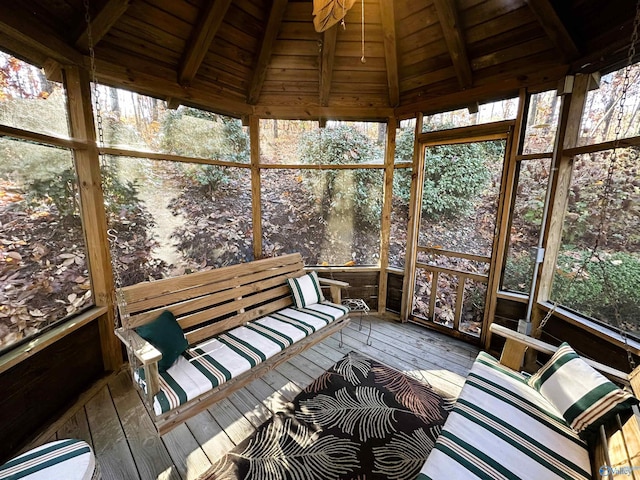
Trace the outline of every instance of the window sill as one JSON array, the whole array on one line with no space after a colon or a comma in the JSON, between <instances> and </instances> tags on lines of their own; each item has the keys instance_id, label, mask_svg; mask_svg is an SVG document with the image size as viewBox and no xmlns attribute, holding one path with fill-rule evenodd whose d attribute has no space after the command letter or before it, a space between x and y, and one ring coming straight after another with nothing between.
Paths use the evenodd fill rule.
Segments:
<instances>
[{"instance_id":1,"label":"window sill","mask_svg":"<svg viewBox=\"0 0 640 480\"><path fill-rule=\"evenodd\" d=\"M529 296L525 294L503 290L500 290L497 294L497 298L507 300L513 301L526 304L528 303Z\"/></svg>"},{"instance_id":2,"label":"window sill","mask_svg":"<svg viewBox=\"0 0 640 480\"><path fill-rule=\"evenodd\" d=\"M566 322L577 326L608 342L626 350L625 340L621 334L612 329L591 320L559 307L557 307L553 314ZM635 355L640 355L640 342L632 339L628 338L627 342L631 352ZM553 304L549 302L540 302L536 305L547 312L553 309Z\"/></svg>"},{"instance_id":3,"label":"window sill","mask_svg":"<svg viewBox=\"0 0 640 480\"><path fill-rule=\"evenodd\" d=\"M107 307L95 307L69 320L64 322L41 335L36 336L34 339L0 356L0 373L4 372L21 362L41 351L61 338L75 331L97 318L107 313Z\"/></svg>"}]
</instances>

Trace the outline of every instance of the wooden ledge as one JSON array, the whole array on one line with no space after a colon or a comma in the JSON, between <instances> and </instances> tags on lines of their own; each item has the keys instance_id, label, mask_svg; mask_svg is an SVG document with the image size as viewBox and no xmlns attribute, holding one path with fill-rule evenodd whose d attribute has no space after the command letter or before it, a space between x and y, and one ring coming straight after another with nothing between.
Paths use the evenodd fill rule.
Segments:
<instances>
[{"instance_id":1,"label":"wooden ledge","mask_svg":"<svg viewBox=\"0 0 640 480\"><path fill-rule=\"evenodd\" d=\"M558 347L529 336L522 334L500 325L493 323L490 327L490 331L506 339L507 341L504 347L500 362L515 370L519 370L521 365L524 351L529 347L537 351L551 355L557 351ZM581 357L586 363L610 377L612 377L621 382L627 384L629 383L628 374L619 370L589 359Z\"/></svg>"},{"instance_id":2,"label":"wooden ledge","mask_svg":"<svg viewBox=\"0 0 640 480\"><path fill-rule=\"evenodd\" d=\"M23 344L11 350L0 357L0 373L4 372L21 362L41 351L55 342L108 312L106 307L94 307L89 310L80 314L73 318L67 321L63 321L61 324Z\"/></svg>"}]
</instances>

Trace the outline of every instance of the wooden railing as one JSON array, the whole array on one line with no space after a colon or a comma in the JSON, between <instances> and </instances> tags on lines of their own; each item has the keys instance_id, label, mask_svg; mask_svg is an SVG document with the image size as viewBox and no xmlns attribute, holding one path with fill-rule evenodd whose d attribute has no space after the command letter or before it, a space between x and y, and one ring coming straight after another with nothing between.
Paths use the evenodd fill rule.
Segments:
<instances>
[{"instance_id":1,"label":"wooden railing","mask_svg":"<svg viewBox=\"0 0 640 480\"><path fill-rule=\"evenodd\" d=\"M457 285L454 309L453 330L459 331L461 317L464 299L465 280L470 279L481 283L488 284L488 274L464 271L456 268L444 267L418 261L416 261L416 267L424 270L432 274L431 291L429 298L429 319L435 323L435 306L437 298L438 280L440 274L449 274L457 279ZM476 262L490 264L491 257L451 251L439 248L419 246L417 248L418 253L424 253L452 258L464 259Z\"/></svg>"}]
</instances>

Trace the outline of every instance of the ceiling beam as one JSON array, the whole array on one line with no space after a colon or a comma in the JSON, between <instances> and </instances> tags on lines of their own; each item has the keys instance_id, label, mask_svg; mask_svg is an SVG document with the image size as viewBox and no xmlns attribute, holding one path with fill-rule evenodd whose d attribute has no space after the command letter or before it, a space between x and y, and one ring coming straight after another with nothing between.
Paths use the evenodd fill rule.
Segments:
<instances>
[{"instance_id":1,"label":"ceiling beam","mask_svg":"<svg viewBox=\"0 0 640 480\"><path fill-rule=\"evenodd\" d=\"M267 24L262 41L260 50L249 88L248 99L248 103L254 105L258 102L265 78L267 69L270 62L273 46L277 37L288 2L288 0L273 0Z\"/></svg>"},{"instance_id":2,"label":"ceiling beam","mask_svg":"<svg viewBox=\"0 0 640 480\"><path fill-rule=\"evenodd\" d=\"M162 98L171 98L173 104L179 103L183 105L204 109L212 112L239 118L252 112L251 108L243 101L233 99L225 89L217 89L209 83L203 83L199 79L195 79L192 86L187 87L179 85L176 81L174 70L158 65L148 65L140 62L138 67L116 63L102 59L96 59L97 77L99 82L114 87L135 91L141 94Z\"/></svg>"},{"instance_id":3,"label":"ceiling beam","mask_svg":"<svg viewBox=\"0 0 640 480\"><path fill-rule=\"evenodd\" d=\"M189 85L196 75L221 25L232 0L209 0L205 5L204 9L199 15L199 20L192 33L184 53L182 62L178 75L178 82L182 85Z\"/></svg>"},{"instance_id":4,"label":"ceiling beam","mask_svg":"<svg viewBox=\"0 0 640 480\"><path fill-rule=\"evenodd\" d=\"M519 88L528 87L544 87L535 91L542 91L555 88L557 79L565 76L568 70L568 65L560 65L538 70L533 73L525 75L519 75L515 77L499 81L491 81L482 85L478 85L462 91L444 95L424 95L424 99L403 105L395 109L395 115L399 120L415 117L418 112L428 115L460 108L466 108L473 102L483 103L502 99L518 95Z\"/></svg>"},{"instance_id":5,"label":"ceiling beam","mask_svg":"<svg viewBox=\"0 0 640 480\"><path fill-rule=\"evenodd\" d=\"M69 45L50 29L32 16L25 15L12 6L2 3L0 7L0 34L8 39L2 45L6 43L9 50L25 55L29 59L38 57L46 59L50 58L62 64L80 65L84 64L84 56L78 51Z\"/></svg>"},{"instance_id":6,"label":"ceiling beam","mask_svg":"<svg viewBox=\"0 0 640 480\"><path fill-rule=\"evenodd\" d=\"M436 8L437 14L452 61L455 72L461 87L468 88L473 84L472 73L462 32L458 12L454 3L452 0L434 0L434 4Z\"/></svg>"},{"instance_id":7,"label":"ceiling beam","mask_svg":"<svg viewBox=\"0 0 640 480\"><path fill-rule=\"evenodd\" d=\"M323 37L321 63L320 80L320 95L319 99L321 107L328 106L328 102L331 88L337 40L338 25L335 25L324 31Z\"/></svg>"},{"instance_id":8,"label":"ceiling beam","mask_svg":"<svg viewBox=\"0 0 640 480\"><path fill-rule=\"evenodd\" d=\"M131 0L108 0L107 2L97 15L91 21L91 40L94 48L111 28L126 11L131 4ZM89 52L89 26L87 26L77 39L75 43L76 48L85 52Z\"/></svg>"},{"instance_id":9,"label":"ceiling beam","mask_svg":"<svg viewBox=\"0 0 640 480\"><path fill-rule=\"evenodd\" d=\"M399 80L396 39L395 18L393 4L393 0L380 0L381 15L383 32L384 48L390 104L393 108L399 104Z\"/></svg>"},{"instance_id":10,"label":"ceiling beam","mask_svg":"<svg viewBox=\"0 0 640 480\"><path fill-rule=\"evenodd\" d=\"M575 59L581 54L573 39L563 23L549 0L528 0L529 7L536 17L539 23L556 48L564 56L563 61L570 61Z\"/></svg>"}]
</instances>

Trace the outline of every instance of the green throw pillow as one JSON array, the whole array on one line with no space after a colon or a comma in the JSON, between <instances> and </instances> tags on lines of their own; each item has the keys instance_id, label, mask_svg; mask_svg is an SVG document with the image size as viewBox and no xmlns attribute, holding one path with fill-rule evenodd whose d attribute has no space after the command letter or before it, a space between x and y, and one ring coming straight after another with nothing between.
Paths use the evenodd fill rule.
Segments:
<instances>
[{"instance_id":1,"label":"green throw pillow","mask_svg":"<svg viewBox=\"0 0 640 480\"><path fill-rule=\"evenodd\" d=\"M136 332L155 347L162 353L162 357L158 364L158 368L160 372L165 372L188 347L188 343L181 328L178 324L175 317L170 311L165 310L158 318L151 322L136 328Z\"/></svg>"},{"instance_id":2,"label":"green throw pillow","mask_svg":"<svg viewBox=\"0 0 640 480\"><path fill-rule=\"evenodd\" d=\"M579 433L587 430L591 431L600 424L605 423L617 413L622 413L638 403L637 399L614 384L579 357L573 349L565 342L561 344L559 348L545 365L535 374L528 379L529 385L537 390L560 411L568 424Z\"/></svg>"}]
</instances>

